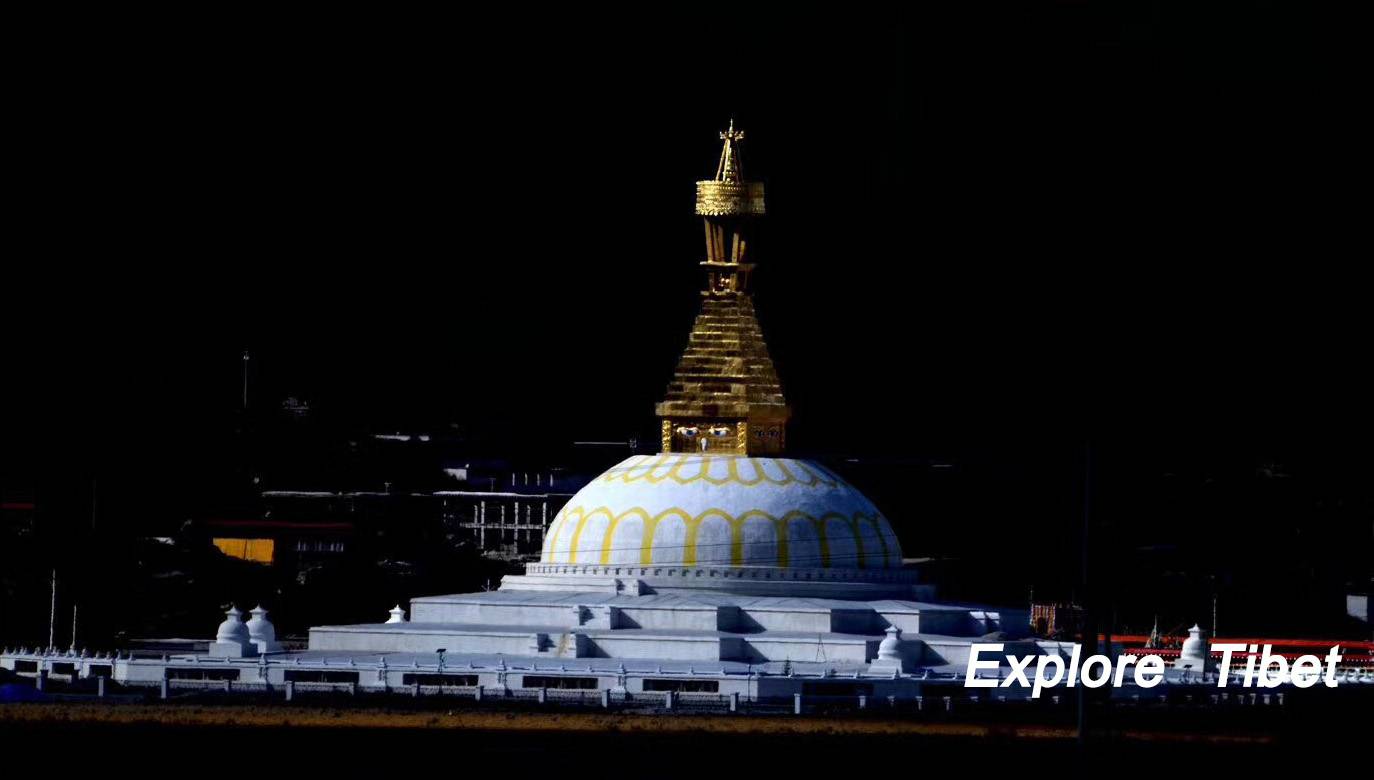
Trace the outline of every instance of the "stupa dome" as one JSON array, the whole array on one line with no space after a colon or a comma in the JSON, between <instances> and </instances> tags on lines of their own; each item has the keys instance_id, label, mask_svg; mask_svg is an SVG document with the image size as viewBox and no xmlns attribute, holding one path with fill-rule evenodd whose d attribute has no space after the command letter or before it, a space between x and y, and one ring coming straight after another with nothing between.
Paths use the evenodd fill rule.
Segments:
<instances>
[{"instance_id":1,"label":"stupa dome","mask_svg":"<svg viewBox=\"0 0 1374 780\"><path fill-rule=\"evenodd\" d=\"M886 636L880 643L878 649L878 658L884 660L900 660L901 656L901 630L895 626L889 626L886 630Z\"/></svg>"},{"instance_id":2,"label":"stupa dome","mask_svg":"<svg viewBox=\"0 0 1374 780\"><path fill-rule=\"evenodd\" d=\"M268 611L260 605L254 609L250 611L252 618L245 624L252 643L260 653L267 653L278 652L282 649L275 637L275 627L267 617Z\"/></svg>"},{"instance_id":3,"label":"stupa dome","mask_svg":"<svg viewBox=\"0 0 1374 780\"><path fill-rule=\"evenodd\" d=\"M275 627L267 618L268 611L259 606L250 611L251 618L246 624L251 640L258 641L275 642Z\"/></svg>"},{"instance_id":4,"label":"stupa dome","mask_svg":"<svg viewBox=\"0 0 1374 780\"><path fill-rule=\"evenodd\" d=\"M1207 643L1203 636L1203 630L1196 623L1189 631L1189 636L1182 644L1180 651L1180 656L1193 657L1206 657L1207 653Z\"/></svg>"},{"instance_id":5,"label":"stupa dome","mask_svg":"<svg viewBox=\"0 0 1374 780\"><path fill-rule=\"evenodd\" d=\"M226 619L218 627L215 641L220 642L245 644L251 641L248 626L241 620L242 612L235 607L231 607L226 613Z\"/></svg>"},{"instance_id":6,"label":"stupa dome","mask_svg":"<svg viewBox=\"0 0 1374 780\"><path fill-rule=\"evenodd\" d=\"M589 565L651 565L851 569L900 569L903 554L889 523L865 496L825 467L808 460L736 455L666 453L631 457L603 473L574 495L555 517L546 534L541 563Z\"/></svg>"}]
</instances>

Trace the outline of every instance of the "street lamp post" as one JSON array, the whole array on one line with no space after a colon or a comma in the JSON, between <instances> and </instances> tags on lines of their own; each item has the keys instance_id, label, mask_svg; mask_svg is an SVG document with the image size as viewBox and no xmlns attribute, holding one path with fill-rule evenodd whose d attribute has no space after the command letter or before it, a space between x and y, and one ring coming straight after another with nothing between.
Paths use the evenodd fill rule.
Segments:
<instances>
[{"instance_id":1,"label":"street lamp post","mask_svg":"<svg viewBox=\"0 0 1374 780\"><path fill-rule=\"evenodd\" d=\"M248 381L250 354L246 349L242 355L243 372L242 373L242 407L245 412L248 408Z\"/></svg>"}]
</instances>

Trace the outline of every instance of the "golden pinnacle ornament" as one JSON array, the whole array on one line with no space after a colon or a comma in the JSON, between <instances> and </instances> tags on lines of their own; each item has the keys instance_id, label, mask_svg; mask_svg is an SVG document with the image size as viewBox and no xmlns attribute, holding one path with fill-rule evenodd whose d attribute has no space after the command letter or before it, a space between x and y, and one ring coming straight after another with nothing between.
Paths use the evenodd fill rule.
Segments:
<instances>
[{"instance_id":1,"label":"golden pinnacle ornament","mask_svg":"<svg viewBox=\"0 0 1374 780\"><path fill-rule=\"evenodd\" d=\"M701 309L664 400L655 407L661 422L661 443L663 452L700 452L747 455L779 454L785 446L785 428L790 412L756 318L747 284L754 265L748 261L751 222L765 212L763 183L745 181L740 148L745 132L735 130L733 122L720 136L723 144L715 178L696 183L696 213L703 217L706 241L706 258L701 264L708 274Z\"/></svg>"}]
</instances>

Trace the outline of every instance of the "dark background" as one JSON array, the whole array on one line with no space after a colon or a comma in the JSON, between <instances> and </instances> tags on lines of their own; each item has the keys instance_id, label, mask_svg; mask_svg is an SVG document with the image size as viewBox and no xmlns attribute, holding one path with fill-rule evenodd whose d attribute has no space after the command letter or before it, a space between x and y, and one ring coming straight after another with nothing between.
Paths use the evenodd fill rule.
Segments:
<instances>
[{"instance_id":1,"label":"dark background","mask_svg":"<svg viewBox=\"0 0 1374 780\"><path fill-rule=\"evenodd\" d=\"M19 169L3 283L3 471L7 495L39 493L80 526L94 479L106 524L132 530L203 514L234 490L242 350L251 350L255 398L307 398L322 428L339 431L480 427L519 442L652 437L653 413L696 310L702 230L692 211L692 182L714 171L719 131L732 116L747 132L745 171L769 187L755 299L793 411L792 452L871 464L854 476L899 526L906 554L963 560L955 592L1022 593L1036 582L1055 598L1083 597L1079 565L1085 454L1091 446L1098 575L1139 600L1128 620L1137 628L1170 592L1174 622L1203 620L1209 577L1226 579L1254 629L1339 628L1334 592L1368 589L1370 540L1367 282L1362 268L1368 131L1342 20L1296 4L1251 3L1231 8L1067 2L922 8L791 6L745 11L698 4L669 12L512 9L508 14L384 19L370 16L40 19L11 28L22 41L9 124L25 139L10 150Z\"/></svg>"}]
</instances>

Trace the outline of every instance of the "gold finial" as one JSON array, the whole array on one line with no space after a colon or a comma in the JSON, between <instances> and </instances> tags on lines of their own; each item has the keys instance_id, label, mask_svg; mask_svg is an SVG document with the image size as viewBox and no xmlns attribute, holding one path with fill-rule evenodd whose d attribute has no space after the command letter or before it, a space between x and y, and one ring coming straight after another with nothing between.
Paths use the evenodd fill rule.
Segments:
<instances>
[{"instance_id":1,"label":"gold finial","mask_svg":"<svg viewBox=\"0 0 1374 780\"><path fill-rule=\"evenodd\" d=\"M702 308L665 397L655 408L661 421L661 445L664 452L746 455L777 455L785 450L785 426L791 414L760 330L748 290L749 277L754 266L749 256L751 222L764 214L764 185L744 180L738 146L745 133L734 128L733 120L720 135L723 147L715 179L697 182L696 212L705 222L707 288L702 293Z\"/></svg>"},{"instance_id":2,"label":"gold finial","mask_svg":"<svg viewBox=\"0 0 1374 780\"><path fill-rule=\"evenodd\" d=\"M745 182L743 176L742 159L738 145L745 137L745 131L735 129L732 118L727 129L719 134L723 144L716 174L713 180L697 182L696 214L707 216L758 216L764 213L763 184L756 182Z\"/></svg>"},{"instance_id":3,"label":"gold finial","mask_svg":"<svg viewBox=\"0 0 1374 780\"><path fill-rule=\"evenodd\" d=\"M731 118L728 129L720 133L720 138L724 143L715 180L720 181L738 182L742 181L742 164L736 144L744 139L745 135L744 130L736 131L733 126L733 118Z\"/></svg>"}]
</instances>

